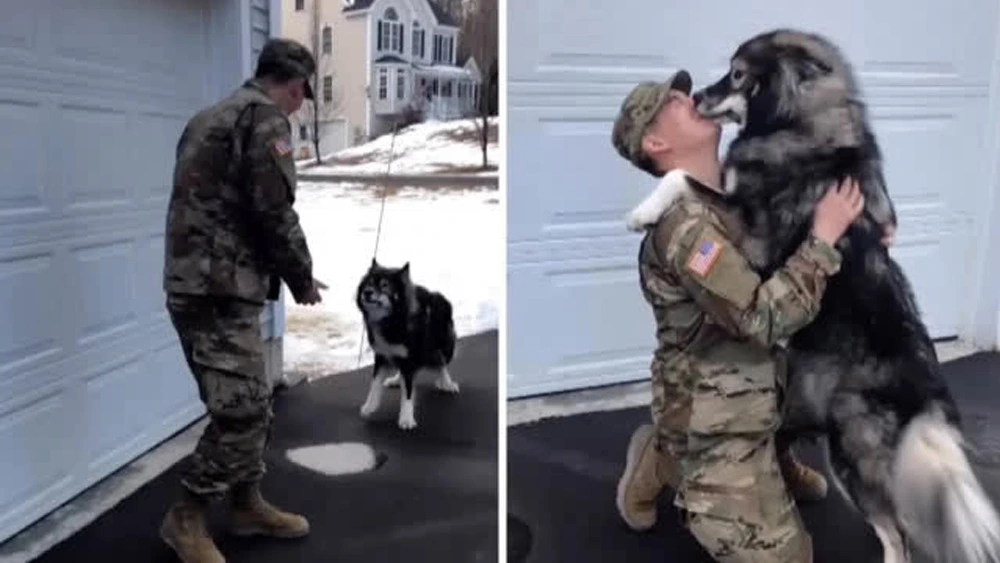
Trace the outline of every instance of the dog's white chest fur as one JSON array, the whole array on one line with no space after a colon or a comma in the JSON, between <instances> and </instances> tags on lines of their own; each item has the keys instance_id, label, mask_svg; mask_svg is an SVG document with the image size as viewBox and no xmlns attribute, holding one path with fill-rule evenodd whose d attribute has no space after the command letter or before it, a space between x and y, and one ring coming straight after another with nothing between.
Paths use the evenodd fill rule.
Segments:
<instances>
[{"instance_id":1,"label":"dog's white chest fur","mask_svg":"<svg viewBox=\"0 0 1000 563\"><path fill-rule=\"evenodd\" d=\"M679 169L675 169L664 176L650 194L636 207L629 213L626 219L626 223L629 230L638 232L649 226L657 223L662 215L678 197L690 189L685 172Z\"/></svg>"}]
</instances>

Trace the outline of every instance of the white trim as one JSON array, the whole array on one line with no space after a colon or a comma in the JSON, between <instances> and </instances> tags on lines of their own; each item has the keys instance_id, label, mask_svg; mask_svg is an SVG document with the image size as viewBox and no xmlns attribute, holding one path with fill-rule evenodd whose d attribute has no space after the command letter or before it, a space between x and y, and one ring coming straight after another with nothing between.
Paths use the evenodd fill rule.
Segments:
<instances>
[{"instance_id":1,"label":"white trim","mask_svg":"<svg viewBox=\"0 0 1000 563\"><path fill-rule=\"evenodd\" d=\"M986 145L989 156L981 171L982 185L986 187L976 218L972 234L974 252L971 265L977 274L970 276L967 295L973 296L968 301L961 330L961 337L979 348L995 349L1000 348L1000 285L997 281L1000 277L1000 130L994 127L987 134ZM985 123L995 123L1000 117L1000 15L998 15L995 30L992 75L990 86L989 108Z\"/></svg>"},{"instance_id":2,"label":"white trim","mask_svg":"<svg viewBox=\"0 0 1000 563\"><path fill-rule=\"evenodd\" d=\"M365 36L366 40L365 63L365 86L366 90L365 103L365 138L370 137L372 126L372 97L377 93L373 91L373 62L372 53L374 48L373 43L375 38L372 34L373 22L373 18L369 16L366 21L366 32Z\"/></svg>"},{"instance_id":3,"label":"white trim","mask_svg":"<svg viewBox=\"0 0 1000 563\"><path fill-rule=\"evenodd\" d=\"M240 23L239 38L242 78L246 79L250 78L253 74L252 45L251 22L251 0L238 0L239 19Z\"/></svg>"},{"instance_id":4,"label":"white trim","mask_svg":"<svg viewBox=\"0 0 1000 563\"><path fill-rule=\"evenodd\" d=\"M282 27L283 23L282 16L282 0L269 0L269 15L270 37L278 37L282 36Z\"/></svg>"}]
</instances>

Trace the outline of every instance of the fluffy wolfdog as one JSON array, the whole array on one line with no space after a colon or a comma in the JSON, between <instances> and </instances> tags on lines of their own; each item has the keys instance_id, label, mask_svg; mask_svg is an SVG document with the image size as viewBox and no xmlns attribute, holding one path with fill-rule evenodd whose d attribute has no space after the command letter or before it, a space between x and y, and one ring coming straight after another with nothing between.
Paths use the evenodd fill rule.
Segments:
<instances>
[{"instance_id":1,"label":"fluffy wolfdog","mask_svg":"<svg viewBox=\"0 0 1000 563\"><path fill-rule=\"evenodd\" d=\"M451 377L448 366L453 359L457 340L451 303L441 293L431 291L411 280L408 262L398 269L380 265L374 258L368 270L359 282L356 293L356 304L364 319L369 343L375 354L372 378L366 399L359 410L362 417L368 418L379 408L385 387L398 385L401 379L398 427L409 431L417 426L414 412L415 378L418 372L429 371L437 373L436 388L447 393L458 394L459 386Z\"/></svg>"},{"instance_id":2,"label":"fluffy wolfdog","mask_svg":"<svg viewBox=\"0 0 1000 563\"><path fill-rule=\"evenodd\" d=\"M815 206L829 186L849 176L857 180L866 200L864 213L837 244L843 258L841 271L830 279L816 320L789 339L788 414L782 431L786 437L825 436L824 445L836 487L862 513L882 543L885 561L909 562L912 544L940 561L986 562L1000 560L1000 518L973 473L964 452L959 413L942 375L936 353L905 274L880 242L886 225L895 225L896 213L885 188L880 153L851 67L839 50L824 37L781 28L753 37L735 51L728 74L692 96L699 113L718 122L738 124L739 132L723 162L723 201L740 213L748 233L740 248L765 279L781 266L808 234ZM679 170L668 174L628 220L633 229L653 222L684 190L699 189Z\"/></svg>"}]
</instances>

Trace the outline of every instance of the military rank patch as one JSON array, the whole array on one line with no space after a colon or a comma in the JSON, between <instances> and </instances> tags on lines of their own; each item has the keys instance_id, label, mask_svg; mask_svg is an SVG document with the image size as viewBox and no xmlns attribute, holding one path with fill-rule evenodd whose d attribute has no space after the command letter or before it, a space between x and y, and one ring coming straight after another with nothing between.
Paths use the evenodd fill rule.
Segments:
<instances>
[{"instance_id":1,"label":"military rank patch","mask_svg":"<svg viewBox=\"0 0 1000 563\"><path fill-rule=\"evenodd\" d=\"M286 138L282 137L274 141L272 148L275 153L279 157L283 157L291 153L293 149L290 143Z\"/></svg>"},{"instance_id":2,"label":"military rank patch","mask_svg":"<svg viewBox=\"0 0 1000 563\"><path fill-rule=\"evenodd\" d=\"M687 264L688 268L701 276L705 276L712 268L719 256L722 250L722 246L714 241L710 240L705 240L697 250L690 257Z\"/></svg>"}]
</instances>

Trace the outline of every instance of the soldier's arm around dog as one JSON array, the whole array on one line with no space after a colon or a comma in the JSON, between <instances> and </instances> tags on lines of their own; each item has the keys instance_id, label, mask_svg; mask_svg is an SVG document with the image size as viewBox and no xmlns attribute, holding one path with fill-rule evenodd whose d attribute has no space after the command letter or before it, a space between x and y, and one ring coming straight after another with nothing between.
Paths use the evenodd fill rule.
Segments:
<instances>
[{"instance_id":1,"label":"soldier's arm around dog","mask_svg":"<svg viewBox=\"0 0 1000 563\"><path fill-rule=\"evenodd\" d=\"M309 248L297 214L293 207L295 199L296 173L291 143L291 128L287 118L276 106L258 105L241 124L241 128L249 128L248 142L244 156L249 168L246 187L251 218L257 225L263 251L274 266L278 274L287 284L297 302L309 302L316 292L312 271L312 260Z\"/></svg>"},{"instance_id":2,"label":"soldier's arm around dog","mask_svg":"<svg viewBox=\"0 0 1000 563\"><path fill-rule=\"evenodd\" d=\"M832 187L817 207L812 232L791 257L767 281L761 279L727 234L722 223L712 210L704 206L676 205L665 214L653 234L657 239L657 246L663 254L660 259L672 270L700 306L734 335L752 340L767 347L789 337L816 317L828 278L839 270L841 256L833 246L863 209L863 197L855 184L850 182L842 189Z\"/></svg>"}]
</instances>

